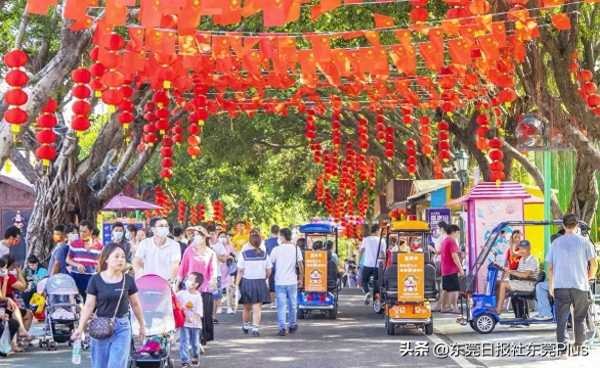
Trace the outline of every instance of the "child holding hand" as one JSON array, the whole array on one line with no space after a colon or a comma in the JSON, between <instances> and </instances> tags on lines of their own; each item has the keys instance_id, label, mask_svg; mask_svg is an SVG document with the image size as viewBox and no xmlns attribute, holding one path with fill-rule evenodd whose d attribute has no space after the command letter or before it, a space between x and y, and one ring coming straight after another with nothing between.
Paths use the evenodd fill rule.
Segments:
<instances>
[{"instance_id":1,"label":"child holding hand","mask_svg":"<svg viewBox=\"0 0 600 368\"><path fill-rule=\"evenodd\" d=\"M185 317L184 327L180 328L180 358L182 362L182 368L198 365L199 348L202 325L203 309L202 297L198 289L203 282L204 277L201 273L195 272L191 272L185 280L185 289L177 293L177 299L179 304L184 311ZM190 359L190 349L192 354Z\"/></svg>"}]
</instances>

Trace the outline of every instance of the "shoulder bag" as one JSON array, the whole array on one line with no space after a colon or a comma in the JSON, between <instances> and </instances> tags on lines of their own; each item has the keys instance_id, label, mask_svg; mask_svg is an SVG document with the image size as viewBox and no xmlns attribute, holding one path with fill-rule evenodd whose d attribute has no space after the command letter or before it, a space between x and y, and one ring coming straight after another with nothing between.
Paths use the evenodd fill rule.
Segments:
<instances>
[{"instance_id":1,"label":"shoulder bag","mask_svg":"<svg viewBox=\"0 0 600 368\"><path fill-rule=\"evenodd\" d=\"M118 311L123 297L126 284L126 276L124 273L122 288L120 296L112 318L104 317L95 317L89 321L88 326L87 326L89 335L93 338L100 340L106 339L112 336L114 332L116 317Z\"/></svg>"}]
</instances>

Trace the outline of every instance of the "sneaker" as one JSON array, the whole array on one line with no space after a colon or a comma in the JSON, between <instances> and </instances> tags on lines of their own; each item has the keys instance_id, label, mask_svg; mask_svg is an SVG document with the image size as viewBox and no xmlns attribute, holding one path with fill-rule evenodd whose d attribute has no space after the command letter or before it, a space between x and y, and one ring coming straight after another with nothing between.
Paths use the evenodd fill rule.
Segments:
<instances>
[{"instance_id":1,"label":"sneaker","mask_svg":"<svg viewBox=\"0 0 600 368\"><path fill-rule=\"evenodd\" d=\"M298 329L298 325L293 325L289 327L289 333L295 333Z\"/></svg>"},{"instance_id":2,"label":"sneaker","mask_svg":"<svg viewBox=\"0 0 600 368\"><path fill-rule=\"evenodd\" d=\"M252 336L254 337L258 337L260 336L260 332L259 332L258 328L253 328L251 332Z\"/></svg>"},{"instance_id":3,"label":"sneaker","mask_svg":"<svg viewBox=\"0 0 600 368\"><path fill-rule=\"evenodd\" d=\"M365 305L369 305L371 297L371 296L370 292L369 292L365 294L364 299L364 303Z\"/></svg>"},{"instance_id":4,"label":"sneaker","mask_svg":"<svg viewBox=\"0 0 600 368\"><path fill-rule=\"evenodd\" d=\"M234 310L232 308L228 307L227 310L227 314L235 314Z\"/></svg>"},{"instance_id":5,"label":"sneaker","mask_svg":"<svg viewBox=\"0 0 600 368\"><path fill-rule=\"evenodd\" d=\"M548 316L537 314L531 317L531 318L535 320L548 320L553 318L553 316Z\"/></svg>"},{"instance_id":6,"label":"sneaker","mask_svg":"<svg viewBox=\"0 0 600 368\"><path fill-rule=\"evenodd\" d=\"M194 357L192 360L192 365L194 366L198 366L199 362L199 361L198 357Z\"/></svg>"},{"instance_id":7,"label":"sneaker","mask_svg":"<svg viewBox=\"0 0 600 368\"><path fill-rule=\"evenodd\" d=\"M182 363L182 368L187 368L191 367L190 363Z\"/></svg>"},{"instance_id":8,"label":"sneaker","mask_svg":"<svg viewBox=\"0 0 600 368\"><path fill-rule=\"evenodd\" d=\"M213 318L213 324L218 324L219 322L219 320L215 318Z\"/></svg>"},{"instance_id":9,"label":"sneaker","mask_svg":"<svg viewBox=\"0 0 600 368\"><path fill-rule=\"evenodd\" d=\"M285 329L280 329L278 333L278 336L282 336L282 337L287 335L287 333Z\"/></svg>"},{"instance_id":10,"label":"sneaker","mask_svg":"<svg viewBox=\"0 0 600 368\"><path fill-rule=\"evenodd\" d=\"M205 355L206 353L206 349L205 345L201 344L199 345L200 353L201 355Z\"/></svg>"},{"instance_id":11,"label":"sneaker","mask_svg":"<svg viewBox=\"0 0 600 368\"><path fill-rule=\"evenodd\" d=\"M244 324L243 323L242 328L243 333L248 334L250 330L250 326L248 324Z\"/></svg>"},{"instance_id":12,"label":"sneaker","mask_svg":"<svg viewBox=\"0 0 600 368\"><path fill-rule=\"evenodd\" d=\"M216 314L221 314L222 312L222 307L218 307L216 311Z\"/></svg>"}]
</instances>

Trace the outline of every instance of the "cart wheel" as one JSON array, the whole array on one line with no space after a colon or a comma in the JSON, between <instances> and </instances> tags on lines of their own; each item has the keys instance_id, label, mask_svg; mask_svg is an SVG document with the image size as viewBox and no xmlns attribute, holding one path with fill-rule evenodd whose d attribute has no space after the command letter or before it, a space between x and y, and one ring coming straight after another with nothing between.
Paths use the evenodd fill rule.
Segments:
<instances>
[{"instance_id":1,"label":"cart wheel","mask_svg":"<svg viewBox=\"0 0 600 368\"><path fill-rule=\"evenodd\" d=\"M488 313L483 313L475 318L472 322L472 327L478 332L482 334L487 334L493 331L496 323L496 320L492 314Z\"/></svg>"},{"instance_id":2,"label":"cart wheel","mask_svg":"<svg viewBox=\"0 0 600 368\"><path fill-rule=\"evenodd\" d=\"M389 316L386 315L385 318L385 326L387 335L391 335L391 336L395 335L395 328L394 324L390 321Z\"/></svg>"},{"instance_id":3,"label":"cart wheel","mask_svg":"<svg viewBox=\"0 0 600 368\"><path fill-rule=\"evenodd\" d=\"M424 331L426 335L432 335L433 333L433 322L431 322L429 323L424 325Z\"/></svg>"}]
</instances>

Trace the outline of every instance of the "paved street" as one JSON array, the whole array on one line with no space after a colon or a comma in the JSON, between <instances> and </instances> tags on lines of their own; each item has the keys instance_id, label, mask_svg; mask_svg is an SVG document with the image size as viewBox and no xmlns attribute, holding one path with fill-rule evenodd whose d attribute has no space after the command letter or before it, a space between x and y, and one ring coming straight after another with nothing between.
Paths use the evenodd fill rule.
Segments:
<instances>
[{"instance_id":1,"label":"paved street","mask_svg":"<svg viewBox=\"0 0 600 368\"><path fill-rule=\"evenodd\" d=\"M455 358L437 359L430 350L429 356L401 356L403 342L418 341L429 345L432 351L435 344L457 344L493 342L519 343L538 342L553 342L554 332L551 326L543 328L514 328L498 327L491 335L479 335L469 328L455 323L455 316L447 315L436 316L435 334L428 337L419 332L407 330L398 336L386 336L382 316L374 314L362 301L362 297L357 290L343 292L339 318L335 321L319 318L301 321L301 329L295 334L283 338L276 336L277 331L275 311L267 308L264 314L264 324L261 338L254 338L243 335L239 327L239 313L234 316L221 316L222 322L217 326L216 341L209 344L206 355L201 358L202 367L219 368L242 367L246 366L276 368L291 367L296 368L311 367L335 368L408 366L413 367L519 367L526 363L528 367L597 367L600 351L595 348L591 356L559 360L523 357L503 358L481 358L477 359ZM66 347L55 352L35 351L16 355L9 359L0 359L0 367L29 367L62 368L70 365L70 350ZM82 367L89 367L85 354Z\"/></svg>"}]
</instances>

